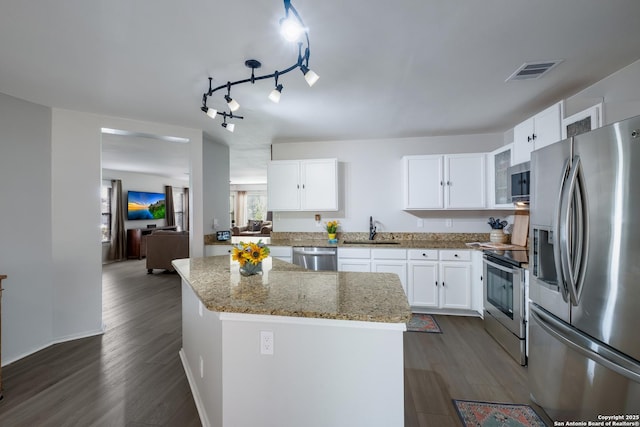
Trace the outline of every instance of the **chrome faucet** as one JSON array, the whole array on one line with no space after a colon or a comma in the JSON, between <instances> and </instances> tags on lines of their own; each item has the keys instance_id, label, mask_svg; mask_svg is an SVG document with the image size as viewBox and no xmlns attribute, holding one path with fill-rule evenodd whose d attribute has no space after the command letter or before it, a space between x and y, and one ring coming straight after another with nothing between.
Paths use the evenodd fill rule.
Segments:
<instances>
[{"instance_id":1,"label":"chrome faucet","mask_svg":"<svg viewBox=\"0 0 640 427\"><path fill-rule=\"evenodd\" d=\"M369 236L369 240L374 240L374 238L376 234L376 227L374 224L374 222L372 216L370 216L370 223Z\"/></svg>"}]
</instances>

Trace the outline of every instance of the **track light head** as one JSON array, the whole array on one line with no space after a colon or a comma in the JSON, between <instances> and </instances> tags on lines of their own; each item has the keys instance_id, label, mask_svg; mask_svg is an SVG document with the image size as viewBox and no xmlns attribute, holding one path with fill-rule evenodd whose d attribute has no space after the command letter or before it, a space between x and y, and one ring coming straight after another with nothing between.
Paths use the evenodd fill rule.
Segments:
<instances>
[{"instance_id":1,"label":"track light head","mask_svg":"<svg viewBox=\"0 0 640 427\"><path fill-rule=\"evenodd\" d=\"M279 84L271 91L271 92L268 97L271 101L275 103L279 103L281 95L281 92L283 88L283 85Z\"/></svg>"},{"instance_id":2,"label":"track light head","mask_svg":"<svg viewBox=\"0 0 640 427\"><path fill-rule=\"evenodd\" d=\"M232 98L228 95L224 95L226 96L224 97L226 101L228 106L232 112L238 110L240 106L239 103Z\"/></svg>"},{"instance_id":3,"label":"track light head","mask_svg":"<svg viewBox=\"0 0 640 427\"><path fill-rule=\"evenodd\" d=\"M231 123L228 123L224 122L220 125L224 128L230 132L232 132L233 133L235 128L235 124Z\"/></svg>"},{"instance_id":4,"label":"track light head","mask_svg":"<svg viewBox=\"0 0 640 427\"><path fill-rule=\"evenodd\" d=\"M295 42L307 31L295 17L289 16L280 20L280 32L284 39L290 42Z\"/></svg>"},{"instance_id":5,"label":"track light head","mask_svg":"<svg viewBox=\"0 0 640 427\"><path fill-rule=\"evenodd\" d=\"M313 71L309 69L306 65L301 65L300 68L304 76L305 80L311 88L319 79L319 76Z\"/></svg>"},{"instance_id":6,"label":"track light head","mask_svg":"<svg viewBox=\"0 0 640 427\"><path fill-rule=\"evenodd\" d=\"M207 115L208 116L213 119L215 119L217 114L217 110L212 108L206 108L206 111L205 111Z\"/></svg>"}]
</instances>

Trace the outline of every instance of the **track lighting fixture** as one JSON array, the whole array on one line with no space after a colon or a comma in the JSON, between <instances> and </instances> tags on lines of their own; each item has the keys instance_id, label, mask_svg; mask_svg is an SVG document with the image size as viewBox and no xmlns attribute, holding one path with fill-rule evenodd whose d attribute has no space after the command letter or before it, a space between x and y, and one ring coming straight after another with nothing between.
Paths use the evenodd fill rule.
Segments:
<instances>
[{"instance_id":1,"label":"track lighting fixture","mask_svg":"<svg viewBox=\"0 0 640 427\"><path fill-rule=\"evenodd\" d=\"M251 74L250 78L227 83L214 88L212 86L212 77L209 77L209 90L203 94L201 110L212 118L222 114L223 118L222 126L232 133L234 129L234 124L225 122L227 118L243 118L232 114L240 108L239 103L231 97L231 86L246 83L254 84L258 80L275 78L275 86L268 96L273 103L279 103L283 85L278 83L278 77L299 68L304 76L305 80L310 87L316 83L319 77L315 72L309 69L310 48L308 30L305 26L300 16L290 0L284 0L285 15L280 21L281 33L286 40L293 41L304 40L298 43L298 57L295 63L282 71L276 71L270 74L255 76L255 70L263 65L257 60L253 59L246 60L244 65L251 69ZM214 109L207 107L208 98L215 92L227 88L227 93L224 98L230 111L221 113ZM303 54L302 48L306 41L306 45Z\"/></svg>"}]
</instances>

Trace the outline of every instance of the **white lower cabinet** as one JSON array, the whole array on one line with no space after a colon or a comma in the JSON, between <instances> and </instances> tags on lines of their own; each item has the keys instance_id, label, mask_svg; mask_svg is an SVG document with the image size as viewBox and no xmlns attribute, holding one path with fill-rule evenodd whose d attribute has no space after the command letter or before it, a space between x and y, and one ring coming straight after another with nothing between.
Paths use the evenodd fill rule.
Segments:
<instances>
[{"instance_id":1,"label":"white lower cabinet","mask_svg":"<svg viewBox=\"0 0 640 427\"><path fill-rule=\"evenodd\" d=\"M214 256L227 255L231 253L232 246L230 245L206 245L205 248L205 256Z\"/></svg>"},{"instance_id":2,"label":"white lower cabinet","mask_svg":"<svg viewBox=\"0 0 640 427\"><path fill-rule=\"evenodd\" d=\"M270 254L271 257L290 263L292 263L292 246L269 246Z\"/></svg>"},{"instance_id":3,"label":"white lower cabinet","mask_svg":"<svg viewBox=\"0 0 640 427\"><path fill-rule=\"evenodd\" d=\"M357 272L371 272L371 252L369 248L344 248L340 247L338 250L338 271Z\"/></svg>"},{"instance_id":4,"label":"white lower cabinet","mask_svg":"<svg viewBox=\"0 0 640 427\"><path fill-rule=\"evenodd\" d=\"M461 310L470 310L472 306L471 289L472 284L471 277L471 253L467 250L409 250L408 294L410 306L418 308L431 308Z\"/></svg>"},{"instance_id":5,"label":"white lower cabinet","mask_svg":"<svg viewBox=\"0 0 640 427\"><path fill-rule=\"evenodd\" d=\"M406 296L407 293L407 251L404 249L376 249L371 249L371 272L388 273L396 273L399 277Z\"/></svg>"}]
</instances>

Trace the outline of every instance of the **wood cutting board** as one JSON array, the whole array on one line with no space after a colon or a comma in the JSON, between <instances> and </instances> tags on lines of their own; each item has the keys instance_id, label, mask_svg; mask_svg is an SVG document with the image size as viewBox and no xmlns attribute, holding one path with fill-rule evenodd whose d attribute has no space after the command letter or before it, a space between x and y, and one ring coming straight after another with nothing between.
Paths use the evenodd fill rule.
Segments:
<instances>
[{"instance_id":1,"label":"wood cutting board","mask_svg":"<svg viewBox=\"0 0 640 427\"><path fill-rule=\"evenodd\" d=\"M527 240L529 228L529 215L514 215L514 226L512 232L511 240L511 244L519 246L527 246Z\"/></svg>"}]
</instances>

